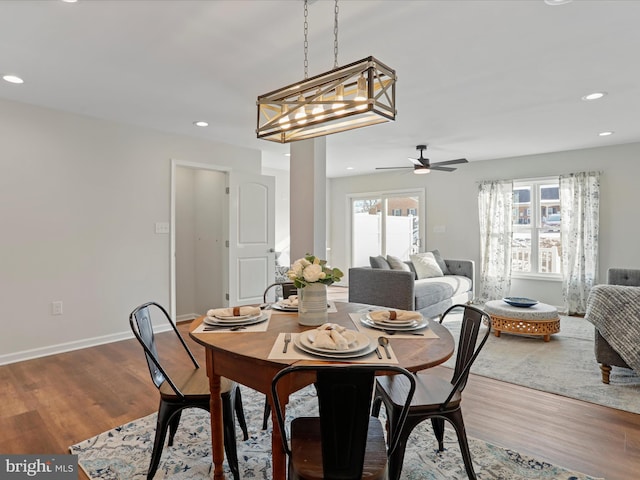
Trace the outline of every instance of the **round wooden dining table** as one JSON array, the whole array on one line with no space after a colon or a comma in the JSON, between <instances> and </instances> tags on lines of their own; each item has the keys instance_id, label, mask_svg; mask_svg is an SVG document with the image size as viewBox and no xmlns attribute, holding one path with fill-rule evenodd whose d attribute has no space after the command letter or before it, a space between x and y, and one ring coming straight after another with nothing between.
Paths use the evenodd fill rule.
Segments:
<instances>
[{"instance_id":1,"label":"round wooden dining table","mask_svg":"<svg viewBox=\"0 0 640 480\"><path fill-rule=\"evenodd\" d=\"M203 321L205 317L196 318L190 327L190 337L206 348L206 365L211 394L210 410L214 472L214 479L224 479L223 466L224 457L222 411L220 392L220 377L223 376L266 395L272 407L272 479L277 480L286 480L286 456L282 444L281 434L277 426L271 395L271 382L276 373L288 366L309 360L270 359L269 355L281 332L299 333L312 328L299 325L297 314L273 310L267 330L259 332L194 332ZM430 319L428 327L438 338L406 337L399 338L379 332L388 337L399 366L414 372L424 370L443 363L453 355L455 342L448 329L436 321ZM335 302L335 311L329 314L329 322L336 323L351 329L356 328L350 314L367 310L368 305L343 302ZM310 378L291 376L280 394L283 405L288 400L288 396L313 382ZM319 357L316 363L331 361Z\"/></svg>"}]
</instances>

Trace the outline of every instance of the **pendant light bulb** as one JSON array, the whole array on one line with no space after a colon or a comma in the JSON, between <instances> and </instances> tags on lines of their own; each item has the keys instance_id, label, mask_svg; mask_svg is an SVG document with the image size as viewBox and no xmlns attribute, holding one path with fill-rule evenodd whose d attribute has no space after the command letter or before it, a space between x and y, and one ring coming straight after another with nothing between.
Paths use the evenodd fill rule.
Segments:
<instances>
[{"instance_id":1,"label":"pendant light bulb","mask_svg":"<svg viewBox=\"0 0 640 480\"><path fill-rule=\"evenodd\" d=\"M282 116L279 121L281 128L285 129L289 129L290 127L288 112L288 107L284 104L281 108Z\"/></svg>"},{"instance_id":2,"label":"pendant light bulb","mask_svg":"<svg viewBox=\"0 0 640 480\"><path fill-rule=\"evenodd\" d=\"M364 110L367 108L367 104L365 103L367 99L367 88L366 81L363 74L358 78L357 85L357 91L356 96L354 100L357 102L362 103L355 108L358 110Z\"/></svg>"},{"instance_id":3,"label":"pendant light bulb","mask_svg":"<svg viewBox=\"0 0 640 480\"><path fill-rule=\"evenodd\" d=\"M295 119L298 124L305 124L307 121L307 117L306 106L304 105L305 101L304 95L300 95L297 101L303 106L301 106L297 108L297 112L295 115Z\"/></svg>"},{"instance_id":4,"label":"pendant light bulb","mask_svg":"<svg viewBox=\"0 0 640 480\"><path fill-rule=\"evenodd\" d=\"M342 115L346 113L345 109L344 111L345 104L341 102L344 100L344 85L338 85L335 90L335 97L336 103L333 104L332 107L336 115Z\"/></svg>"},{"instance_id":5,"label":"pendant light bulb","mask_svg":"<svg viewBox=\"0 0 640 480\"><path fill-rule=\"evenodd\" d=\"M324 111L325 113L324 105L320 103L315 106L312 111L312 115L314 120L321 120L325 118ZM324 97L320 94L320 90L318 90L316 99L314 100L317 101L322 102Z\"/></svg>"}]
</instances>

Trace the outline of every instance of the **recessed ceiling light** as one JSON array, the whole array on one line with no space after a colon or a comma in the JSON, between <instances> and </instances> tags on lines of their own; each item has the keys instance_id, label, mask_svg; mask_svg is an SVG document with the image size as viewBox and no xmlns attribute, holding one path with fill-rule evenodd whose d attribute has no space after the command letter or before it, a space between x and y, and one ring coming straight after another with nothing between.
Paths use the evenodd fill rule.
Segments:
<instances>
[{"instance_id":1,"label":"recessed ceiling light","mask_svg":"<svg viewBox=\"0 0 640 480\"><path fill-rule=\"evenodd\" d=\"M570 3L573 1L571 0L544 0L544 1L547 5L554 6Z\"/></svg>"},{"instance_id":2,"label":"recessed ceiling light","mask_svg":"<svg viewBox=\"0 0 640 480\"><path fill-rule=\"evenodd\" d=\"M604 97L607 93L605 92L593 92L582 97L582 100L586 101L590 101L600 99Z\"/></svg>"},{"instance_id":3,"label":"recessed ceiling light","mask_svg":"<svg viewBox=\"0 0 640 480\"><path fill-rule=\"evenodd\" d=\"M292 155L289 153L285 153L284 156L289 157Z\"/></svg>"},{"instance_id":4,"label":"recessed ceiling light","mask_svg":"<svg viewBox=\"0 0 640 480\"><path fill-rule=\"evenodd\" d=\"M613 134L615 132L611 131L604 131L597 134L600 136L609 136Z\"/></svg>"},{"instance_id":5,"label":"recessed ceiling light","mask_svg":"<svg viewBox=\"0 0 640 480\"><path fill-rule=\"evenodd\" d=\"M204 121L198 121L194 122L194 125L198 127L207 127L209 125L208 122Z\"/></svg>"},{"instance_id":6,"label":"recessed ceiling light","mask_svg":"<svg viewBox=\"0 0 640 480\"><path fill-rule=\"evenodd\" d=\"M9 83L20 84L24 83L24 80L21 78L17 76L13 75L4 75L2 78Z\"/></svg>"},{"instance_id":7,"label":"recessed ceiling light","mask_svg":"<svg viewBox=\"0 0 640 480\"><path fill-rule=\"evenodd\" d=\"M61 0L65 3L77 3L78 0Z\"/></svg>"},{"instance_id":8,"label":"recessed ceiling light","mask_svg":"<svg viewBox=\"0 0 640 480\"><path fill-rule=\"evenodd\" d=\"M346 167L346 170L352 170L355 168L353 167Z\"/></svg>"}]
</instances>

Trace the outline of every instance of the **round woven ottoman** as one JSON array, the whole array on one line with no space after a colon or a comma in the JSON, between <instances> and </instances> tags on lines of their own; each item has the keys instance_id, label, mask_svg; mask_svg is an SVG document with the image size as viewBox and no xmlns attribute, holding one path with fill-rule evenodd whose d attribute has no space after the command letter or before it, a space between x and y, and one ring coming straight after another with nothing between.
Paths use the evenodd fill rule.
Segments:
<instances>
[{"instance_id":1,"label":"round woven ottoman","mask_svg":"<svg viewBox=\"0 0 640 480\"><path fill-rule=\"evenodd\" d=\"M556 333L560 331L560 320L557 309L549 304L539 303L527 308L512 306L502 300L493 300L486 303L484 307L485 312L491 316L492 326L496 337L500 337L501 332L506 332L516 334L543 336L545 342L549 342L551 334Z\"/></svg>"}]
</instances>

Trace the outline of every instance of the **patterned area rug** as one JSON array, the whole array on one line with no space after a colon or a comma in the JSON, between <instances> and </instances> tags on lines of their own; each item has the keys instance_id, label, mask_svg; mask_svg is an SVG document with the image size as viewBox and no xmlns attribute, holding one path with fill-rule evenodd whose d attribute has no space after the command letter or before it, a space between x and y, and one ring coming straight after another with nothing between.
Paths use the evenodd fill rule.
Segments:
<instances>
[{"instance_id":1,"label":"patterned area rug","mask_svg":"<svg viewBox=\"0 0 640 480\"><path fill-rule=\"evenodd\" d=\"M71 453L79 455L79 464L92 480L128 480L145 479L150 459L155 429L155 413L109 431L70 447ZM158 471L153 480L202 480L212 478L209 413L198 409L191 409L184 412L172 447L165 446ZM595 478L558 467L479 440L469 438L470 446L476 472L479 480L519 480L544 479L567 480L589 480ZM424 422L412 432L411 445L407 450L401 479L411 480L467 480L456 437L447 429L444 452L438 454L430 422ZM241 479L271 479L270 444L270 428L266 431L260 430L264 396L241 386L250 439L243 442L238 428L238 451ZM313 388L307 388L293 395L287 410L287 416L306 414L316 409ZM225 461L225 476L231 479L230 472Z\"/></svg>"},{"instance_id":2,"label":"patterned area rug","mask_svg":"<svg viewBox=\"0 0 640 480\"><path fill-rule=\"evenodd\" d=\"M490 334L487 342L471 369L472 373L531 388L635 413L640 413L640 375L631 370L613 366L609 385L602 383L599 365L595 360L594 349L594 326L583 318L562 316L561 321L560 332L552 335L550 342L544 342L541 337L526 336L503 333L500 338ZM457 340L460 328L461 315L453 314L444 323ZM455 362L451 359L443 365L453 368Z\"/></svg>"}]
</instances>

